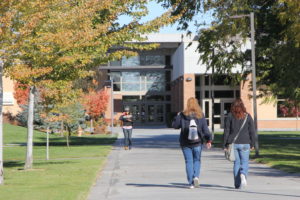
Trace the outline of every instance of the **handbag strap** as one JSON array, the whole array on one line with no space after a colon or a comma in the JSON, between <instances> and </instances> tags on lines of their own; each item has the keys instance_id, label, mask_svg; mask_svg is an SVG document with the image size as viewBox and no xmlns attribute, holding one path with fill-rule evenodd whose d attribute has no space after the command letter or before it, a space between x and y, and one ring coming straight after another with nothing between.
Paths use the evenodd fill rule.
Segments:
<instances>
[{"instance_id":1,"label":"handbag strap","mask_svg":"<svg viewBox=\"0 0 300 200\"><path fill-rule=\"evenodd\" d=\"M236 143L235 142L238 137L246 122L248 117L248 114L246 114L246 116L240 129L239 130L232 143Z\"/></svg>"}]
</instances>

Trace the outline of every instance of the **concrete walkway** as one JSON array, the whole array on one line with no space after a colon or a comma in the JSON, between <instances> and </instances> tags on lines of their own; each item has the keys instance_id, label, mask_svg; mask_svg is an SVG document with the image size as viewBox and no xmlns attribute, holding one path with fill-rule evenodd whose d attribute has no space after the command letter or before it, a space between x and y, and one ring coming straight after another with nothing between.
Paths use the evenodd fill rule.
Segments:
<instances>
[{"instance_id":1,"label":"concrete walkway","mask_svg":"<svg viewBox=\"0 0 300 200\"><path fill-rule=\"evenodd\" d=\"M197 199L226 200L240 199L247 200L300 200L300 176L284 173L261 164L251 163L249 172L248 187L244 190L237 190L233 188L232 164L223 158L223 152L219 149L204 150L202 153L202 165L200 179L200 188L192 189L187 189L187 184L185 170L184 159L178 143L178 130L156 128L158 129L135 129L133 133L134 148L129 151L123 150L122 145L123 134L119 134L119 139L109 157L105 167L92 189L88 198L90 200L163 200L180 200L184 199L189 200Z\"/></svg>"}]
</instances>

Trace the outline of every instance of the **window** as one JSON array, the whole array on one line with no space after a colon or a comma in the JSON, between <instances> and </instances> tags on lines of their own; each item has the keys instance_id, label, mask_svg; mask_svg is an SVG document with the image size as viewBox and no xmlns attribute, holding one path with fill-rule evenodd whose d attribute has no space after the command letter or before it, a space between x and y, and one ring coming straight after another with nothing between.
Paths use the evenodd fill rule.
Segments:
<instances>
[{"instance_id":1,"label":"window","mask_svg":"<svg viewBox=\"0 0 300 200\"><path fill-rule=\"evenodd\" d=\"M215 75L214 78L214 85L230 85L232 81L231 82L231 77L226 75Z\"/></svg>"},{"instance_id":2,"label":"window","mask_svg":"<svg viewBox=\"0 0 300 200\"><path fill-rule=\"evenodd\" d=\"M239 90L234 91L236 92L236 98L240 98L240 90Z\"/></svg>"},{"instance_id":3,"label":"window","mask_svg":"<svg viewBox=\"0 0 300 200\"><path fill-rule=\"evenodd\" d=\"M205 85L208 86L210 85L209 80L209 76L207 75L205 75Z\"/></svg>"},{"instance_id":4,"label":"window","mask_svg":"<svg viewBox=\"0 0 300 200\"><path fill-rule=\"evenodd\" d=\"M298 116L300 116L300 112L299 108L297 112L296 106L292 103L287 101L282 100L277 102L277 116L278 118L293 117L297 117L297 113L298 111Z\"/></svg>"},{"instance_id":5,"label":"window","mask_svg":"<svg viewBox=\"0 0 300 200\"><path fill-rule=\"evenodd\" d=\"M150 101L164 101L164 96L160 95L149 95L151 96L147 96L147 100Z\"/></svg>"},{"instance_id":6,"label":"window","mask_svg":"<svg viewBox=\"0 0 300 200\"><path fill-rule=\"evenodd\" d=\"M140 97L138 96L123 96L123 101L126 102L134 102L139 101Z\"/></svg>"},{"instance_id":7,"label":"window","mask_svg":"<svg viewBox=\"0 0 300 200\"><path fill-rule=\"evenodd\" d=\"M205 93L205 98L209 98L209 91L206 90Z\"/></svg>"},{"instance_id":8,"label":"window","mask_svg":"<svg viewBox=\"0 0 300 200\"><path fill-rule=\"evenodd\" d=\"M141 55L140 58L140 64L143 66L160 65L165 65L165 56L163 55Z\"/></svg>"},{"instance_id":9,"label":"window","mask_svg":"<svg viewBox=\"0 0 300 200\"><path fill-rule=\"evenodd\" d=\"M202 86L201 85L201 79L199 75L196 75L195 79L195 83L196 87Z\"/></svg>"},{"instance_id":10,"label":"window","mask_svg":"<svg viewBox=\"0 0 300 200\"><path fill-rule=\"evenodd\" d=\"M139 56L135 56L129 57L128 58L124 56L123 58L122 56L122 66L128 67L129 66L138 66L140 65L140 61Z\"/></svg>"},{"instance_id":11,"label":"window","mask_svg":"<svg viewBox=\"0 0 300 200\"><path fill-rule=\"evenodd\" d=\"M214 91L214 97L217 98L234 98L234 91L232 90L220 90L218 91Z\"/></svg>"}]
</instances>

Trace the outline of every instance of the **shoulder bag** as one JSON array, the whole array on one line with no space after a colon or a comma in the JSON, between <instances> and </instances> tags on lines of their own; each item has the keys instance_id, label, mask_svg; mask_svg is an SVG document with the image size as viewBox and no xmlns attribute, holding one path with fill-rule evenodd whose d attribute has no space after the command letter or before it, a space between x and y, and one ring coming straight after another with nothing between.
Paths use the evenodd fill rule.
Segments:
<instances>
[{"instance_id":1,"label":"shoulder bag","mask_svg":"<svg viewBox=\"0 0 300 200\"><path fill-rule=\"evenodd\" d=\"M248 116L248 114L247 114L240 129L239 130L232 143L228 145L227 151L226 149L225 152L225 158L230 161L232 162L235 161L234 146L234 144L239 135L245 124L247 120Z\"/></svg>"}]
</instances>

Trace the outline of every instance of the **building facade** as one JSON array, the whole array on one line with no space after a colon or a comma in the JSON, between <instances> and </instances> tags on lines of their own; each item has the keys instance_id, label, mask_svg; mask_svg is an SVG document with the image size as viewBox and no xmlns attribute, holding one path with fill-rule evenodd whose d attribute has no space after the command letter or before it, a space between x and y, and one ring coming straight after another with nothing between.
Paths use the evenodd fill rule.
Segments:
<instances>
[{"instance_id":1,"label":"building facade","mask_svg":"<svg viewBox=\"0 0 300 200\"><path fill-rule=\"evenodd\" d=\"M222 129L232 102L237 98L241 98L244 102L249 113L253 116L253 111L250 86L252 76L248 76L246 80L237 85L232 85L227 75L222 75L214 76L214 81L212 81L212 73L210 69L199 60L200 56L196 50L198 42L194 36L184 36L180 34L150 34L148 38L147 42L160 44L159 48L149 51L144 51L138 52L138 56L128 58L124 57L121 60L113 61L104 66L99 67L103 81L100 83L104 88L108 80L113 80L113 88L107 88L108 92L113 95L113 102L110 101L105 117L110 119L112 111L116 121L123 110L126 106L130 108L136 125L162 125L169 124L172 116L185 108L187 99L191 97L196 97L202 107L209 126L213 123L216 129ZM257 100L258 129L263 130L299 130L300 124L296 116L283 114L283 104L277 103L263 103L261 99ZM238 73L239 69L238 66L232 73ZM250 48L246 43L244 49ZM214 104L212 100L212 93L214 97ZM214 106L214 117L212 110Z\"/></svg>"}]
</instances>

